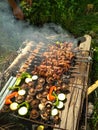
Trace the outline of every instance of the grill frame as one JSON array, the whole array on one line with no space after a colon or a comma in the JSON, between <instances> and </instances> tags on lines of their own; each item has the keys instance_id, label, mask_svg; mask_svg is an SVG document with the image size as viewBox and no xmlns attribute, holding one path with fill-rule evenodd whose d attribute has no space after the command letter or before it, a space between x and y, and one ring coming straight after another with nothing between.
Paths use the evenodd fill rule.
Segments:
<instances>
[{"instance_id":1,"label":"grill frame","mask_svg":"<svg viewBox=\"0 0 98 130\"><path fill-rule=\"evenodd\" d=\"M87 100L87 89L89 85L88 84L88 78L90 69L91 61L90 62L89 57L92 57L92 51L90 50L79 50L78 54L77 52L77 58L79 54L79 56L83 55L85 57L81 57L81 60L76 62L80 63L80 65L78 65L78 67L75 67L81 70L80 66L81 68L81 66L85 66L87 68L84 68L84 70L87 69L87 73L86 74L80 73L79 75L78 70L76 70L77 74L76 72L75 77L77 77L79 78L76 78L76 82L78 82L76 83L72 83L72 81L70 85L69 85L71 90L71 94L69 104L67 104L69 107L68 111L70 111L70 107L72 104L72 100L75 89L77 89L77 92L78 94L80 89L82 91L81 95L83 95L83 97L81 97L81 104L78 110L81 112L79 112L80 114L78 115L77 122L74 124L77 126L72 126L74 127L69 129L72 130L70 129L75 130L73 129L77 130L76 129L78 130L79 122L81 113L82 111L84 98L86 97ZM67 121L64 121L65 123L63 126L65 128L60 127L62 126L55 125L56 126L49 124L45 123L36 121L37 120L31 120L30 118L30 120L26 118L21 117L11 114L11 116L15 116L14 117L22 119L31 123L32 125L32 123L39 124L43 124L43 125L52 127L55 130L59 129L63 130L67 130L69 128L66 128L70 125L67 126ZM33 60L31 56L33 54L34 57L34 53L32 52L30 56L29 55L29 59L30 59L32 60L27 60L29 61L28 64L28 65L25 69L24 66L25 62L21 67L17 75L15 76L17 77L22 73L20 72L26 71L29 72L30 70L28 71L29 65L30 65L32 61ZM80 85L77 80L79 80L79 79L83 80L83 84L80 83ZM40 48L41 45L42 47L44 44L40 44L39 46L38 44L38 52ZM36 56L38 56L39 58L40 54L39 52L38 55L35 55ZM64 116L64 115L60 118L63 120ZM85 126L87 122L85 119ZM75 102L73 107L75 107L75 103L76 104ZM87 107L87 102L86 104L86 109ZM64 113L65 113L65 111L61 112ZM43 47L42 50L40 50L41 51L43 51ZM76 97L76 101L77 103L77 99ZM66 102L65 105L66 107ZM86 114L87 116L87 111ZM66 119L67 120L67 116ZM60 124L62 125L62 123ZM68 120L69 122L69 119Z\"/></svg>"}]
</instances>

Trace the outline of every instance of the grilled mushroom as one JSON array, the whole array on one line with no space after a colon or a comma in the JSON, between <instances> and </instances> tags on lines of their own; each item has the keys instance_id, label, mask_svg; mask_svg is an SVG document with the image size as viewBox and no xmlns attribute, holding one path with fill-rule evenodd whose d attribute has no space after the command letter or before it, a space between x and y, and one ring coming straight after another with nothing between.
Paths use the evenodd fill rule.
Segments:
<instances>
[{"instance_id":1,"label":"grilled mushroom","mask_svg":"<svg viewBox=\"0 0 98 130\"><path fill-rule=\"evenodd\" d=\"M46 85L45 88L46 91L49 91L50 87L49 85Z\"/></svg>"},{"instance_id":2,"label":"grilled mushroom","mask_svg":"<svg viewBox=\"0 0 98 130\"><path fill-rule=\"evenodd\" d=\"M38 84L40 84L44 85L45 81L45 79L43 78L39 78L38 80Z\"/></svg>"},{"instance_id":3,"label":"grilled mushroom","mask_svg":"<svg viewBox=\"0 0 98 130\"><path fill-rule=\"evenodd\" d=\"M60 115L57 115L53 117L53 121L55 124L59 124L61 120L59 116Z\"/></svg>"},{"instance_id":4,"label":"grilled mushroom","mask_svg":"<svg viewBox=\"0 0 98 130\"><path fill-rule=\"evenodd\" d=\"M26 99L25 99L29 104L33 99L32 95L27 95Z\"/></svg>"},{"instance_id":5,"label":"grilled mushroom","mask_svg":"<svg viewBox=\"0 0 98 130\"><path fill-rule=\"evenodd\" d=\"M47 111L43 111L41 114L42 119L46 121L50 120L49 119L49 113L48 115Z\"/></svg>"},{"instance_id":6,"label":"grilled mushroom","mask_svg":"<svg viewBox=\"0 0 98 130\"><path fill-rule=\"evenodd\" d=\"M38 84L36 87L36 91L42 91L43 89L43 85L42 84Z\"/></svg>"},{"instance_id":7,"label":"grilled mushroom","mask_svg":"<svg viewBox=\"0 0 98 130\"><path fill-rule=\"evenodd\" d=\"M38 106L41 111L45 108L45 104L44 103L40 103Z\"/></svg>"},{"instance_id":8,"label":"grilled mushroom","mask_svg":"<svg viewBox=\"0 0 98 130\"><path fill-rule=\"evenodd\" d=\"M28 87L28 86L25 82L23 85L22 83L21 89L27 89Z\"/></svg>"},{"instance_id":9,"label":"grilled mushroom","mask_svg":"<svg viewBox=\"0 0 98 130\"><path fill-rule=\"evenodd\" d=\"M42 93L38 93L36 96L37 99L41 100L42 98Z\"/></svg>"},{"instance_id":10,"label":"grilled mushroom","mask_svg":"<svg viewBox=\"0 0 98 130\"><path fill-rule=\"evenodd\" d=\"M34 87L34 83L35 82L31 81L27 83L28 87Z\"/></svg>"},{"instance_id":11,"label":"grilled mushroom","mask_svg":"<svg viewBox=\"0 0 98 130\"><path fill-rule=\"evenodd\" d=\"M39 100L37 99L35 99L31 101L30 106L33 108L37 108L39 103Z\"/></svg>"},{"instance_id":12,"label":"grilled mushroom","mask_svg":"<svg viewBox=\"0 0 98 130\"><path fill-rule=\"evenodd\" d=\"M47 102L47 98L42 98L41 101L41 103L46 103Z\"/></svg>"},{"instance_id":13,"label":"grilled mushroom","mask_svg":"<svg viewBox=\"0 0 98 130\"><path fill-rule=\"evenodd\" d=\"M28 94L33 96L34 94L35 96L35 89L34 88L30 88L28 92Z\"/></svg>"},{"instance_id":14,"label":"grilled mushroom","mask_svg":"<svg viewBox=\"0 0 98 130\"><path fill-rule=\"evenodd\" d=\"M39 117L39 113L36 109L32 109L30 113L30 117L31 119L35 119Z\"/></svg>"},{"instance_id":15,"label":"grilled mushroom","mask_svg":"<svg viewBox=\"0 0 98 130\"><path fill-rule=\"evenodd\" d=\"M52 102L51 101L47 101L45 104L46 108L52 108Z\"/></svg>"},{"instance_id":16,"label":"grilled mushroom","mask_svg":"<svg viewBox=\"0 0 98 130\"><path fill-rule=\"evenodd\" d=\"M18 103L22 103L23 102L25 98L24 95L18 95L15 99L16 102Z\"/></svg>"},{"instance_id":17,"label":"grilled mushroom","mask_svg":"<svg viewBox=\"0 0 98 130\"><path fill-rule=\"evenodd\" d=\"M48 91L44 91L43 93L42 91L42 97L47 97L47 96L49 92Z\"/></svg>"}]
</instances>

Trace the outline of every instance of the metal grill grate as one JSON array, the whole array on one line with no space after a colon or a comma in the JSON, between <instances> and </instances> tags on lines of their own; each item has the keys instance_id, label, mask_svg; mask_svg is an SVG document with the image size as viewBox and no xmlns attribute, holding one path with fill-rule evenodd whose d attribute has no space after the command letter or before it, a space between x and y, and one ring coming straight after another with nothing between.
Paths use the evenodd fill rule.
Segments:
<instances>
[{"instance_id":1,"label":"metal grill grate","mask_svg":"<svg viewBox=\"0 0 98 130\"><path fill-rule=\"evenodd\" d=\"M88 83L88 79L90 67L91 61L91 51L85 51L78 49L77 50L75 53L76 57L75 62L75 66L71 66L73 67L69 70L70 72L67 76L67 81L69 81L68 85L69 87L69 92L67 95L67 100L65 103L65 108L60 113L61 122L57 125L51 124L53 123L48 121L46 122L45 122L39 119L40 120L33 120L15 115L11 114L12 116L17 117L26 121L29 121L32 125L32 121L35 124L42 124L45 126L49 126L53 128L55 130L59 129L64 130L73 129L73 130L77 128L78 130L79 121L82 110L83 104L84 99L86 95ZM42 57L43 52L47 51L48 45L46 47L45 44L41 43L37 45L31 53L29 57L21 67L16 76L18 77L22 74L21 73L26 71L27 72L31 74L31 73L35 67L40 65L41 61L45 58ZM6 84L3 90L2 88L1 94L0 96L4 95L3 96L0 103L1 103L1 107L3 106L4 102L2 102L2 101L8 93L8 87L9 85L13 85L15 83L16 79L15 77L11 77L8 82L7 85ZM73 128L70 128L70 123L72 123L71 127Z\"/></svg>"}]
</instances>

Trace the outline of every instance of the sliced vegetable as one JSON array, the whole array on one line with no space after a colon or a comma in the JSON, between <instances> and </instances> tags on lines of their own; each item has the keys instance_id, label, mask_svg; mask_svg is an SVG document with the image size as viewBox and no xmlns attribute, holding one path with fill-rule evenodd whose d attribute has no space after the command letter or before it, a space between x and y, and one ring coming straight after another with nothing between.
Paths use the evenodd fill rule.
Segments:
<instances>
[{"instance_id":1,"label":"sliced vegetable","mask_svg":"<svg viewBox=\"0 0 98 130\"><path fill-rule=\"evenodd\" d=\"M49 94L47 96L48 100L52 101L56 99L54 98L56 98L53 94L54 89L56 92L56 86L52 86L50 89Z\"/></svg>"},{"instance_id":2,"label":"sliced vegetable","mask_svg":"<svg viewBox=\"0 0 98 130\"><path fill-rule=\"evenodd\" d=\"M44 126L43 125L39 125L37 128L37 130L44 130Z\"/></svg>"},{"instance_id":3,"label":"sliced vegetable","mask_svg":"<svg viewBox=\"0 0 98 130\"><path fill-rule=\"evenodd\" d=\"M12 103L13 102L9 99L6 99L5 102L6 105L8 105Z\"/></svg>"},{"instance_id":4,"label":"sliced vegetable","mask_svg":"<svg viewBox=\"0 0 98 130\"><path fill-rule=\"evenodd\" d=\"M58 102L60 103L56 106L58 109L62 109L64 107L64 103L61 101Z\"/></svg>"},{"instance_id":5,"label":"sliced vegetable","mask_svg":"<svg viewBox=\"0 0 98 130\"><path fill-rule=\"evenodd\" d=\"M15 86L18 86L20 83L22 79L20 78L22 77L19 77L16 79Z\"/></svg>"},{"instance_id":6,"label":"sliced vegetable","mask_svg":"<svg viewBox=\"0 0 98 130\"><path fill-rule=\"evenodd\" d=\"M33 75L32 78L32 80L37 80L38 78L38 76L37 75Z\"/></svg>"},{"instance_id":7,"label":"sliced vegetable","mask_svg":"<svg viewBox=\"0 0 98 130\"><path fill-rule=\"evenodd\" d=\"M11 90L18 89L19 91L20 87L21 86L19 86L22 80L22 79L27 78L26 80L28 84L28 80L30 80L29 83L31 80L31 76L32 77L29 73L25 72L23 72L21 76L17 78L14 86L8 88ZM28 79L29 77L30 79Z\"/></svg>"},{"instance_id":8,"label":"sliced vegetable","mask_svg":"<svg viewBox=\"0 0 98 130\"><path fill-rule=\"evenodd\" d=\"M32 80L32 78L26 78L25 81L27 83L31 82Z\"/></svg>"},{"instance_id":9,"label":"sliced vegetable","mask_svg":"<svg viewBox=\"0 0 98 130\"><path fill-rule=\"evenodd\" d=\"M22 79L27 78L31 78L32 77L29 73L25 72L24 71L21 75L21 77Z\"/></svg>"},{"instance_id":10,"label":"sliced vegetable","mask_svg":"<svg viewBox=\"0 0 98 130\"><path fill-rule=\"evenodd\" d=\"M24 102L20 104L19 104L18 108L20 108L22 106L26 106L29 110L29 103L26 101Z\"/></svg>"},{"instance_id":11,"label":"sliced vegetable","mask_svg":"<svg viewBox=\"0 0 98 130\"><path fill-rule=\"evenodd\" d=\"M66 99L66 95L64 93L60 93L59 95L58 93L58 99L62 101L64 101Z\"/></svg>"},{"instance_id":12,"label":"sliced vegetable","mask_svg":"<svg viewBox=\"0 0 98 130\"><path fill-rule=\"evenodd\" d=\"M7 96L6 95L5 104L11 104L13 102L10 100L18 95L18 92L12 92L12 93Z\"/></svg>"},{"instance_id":13,"label":"sliced vegetable","mask_svg":"<svg viewBox=\"0 0 98 130\"><path fill-rule=\"evenodd\" d=\"M23 116L27 114L29 109L29 105L28 102L24 102L18 105L19 110L18 108L18 114L22 116Z\"/></svg>"},{"instance_id":14,"label":"sliced vegetable","mask_svg":"<svg viewBox=\"0 0 98 130\"><path fill-rule=\"evenodd\" d=\"M25 95L26 93L27 92L23 89L22 89L18 91L18 94L21 95Z\"/></svg>"},{"instance_id":15,"label":"sliced vegetable","mask_svg":"<svg viewBox=\"0 0 98 130\"><path fill-rule=\"evenodd\" d=\"M20 87L21 86L13 86L8 88L10 89L8 90L14 90L18 89L19 91Z\"/></svg>"},{"instance_id":16,"label":"sliced vegetable","mask_svg":"<svg viewBox=\"0 0 98 130\"><path fill-rule=\"evenodd\" d=\"M56 93L54 91L53 94L55 96L56 100L53 104L55 106L57 106L59 103L58 97Z\"/></svg>"},{"instance_id":17,"label":"sliced vegetable","mask_svg":"<svg viewBox=\"0 0 98 130\"><path fill-rule=\"evenodd\" d=\"M28 112L28 108L25 106L23 106L19 108L18 113L19 115L23 116L27 114Z\"/></svg>"},{"instance_id":18,"label":"sliced vegetable","mask_svg":"<svg viewBox=\"0 0 98 130\"><path fill-rule=\"evenodd\" d=\"M55 107L53 110L52 108L51 115L54 116L58 114L58 111Z\"/></svg>"},{"instance_id":19,"label":"sliced vegetable","mask_svg":"<svg viewBox=\"0 0 98 130\"><path fill-rule=\"evenodd\" d=\"M14 102L10 104L10 109L13 110L13 111L18 109L18 103Z\"/></svg>"}]
</instances>

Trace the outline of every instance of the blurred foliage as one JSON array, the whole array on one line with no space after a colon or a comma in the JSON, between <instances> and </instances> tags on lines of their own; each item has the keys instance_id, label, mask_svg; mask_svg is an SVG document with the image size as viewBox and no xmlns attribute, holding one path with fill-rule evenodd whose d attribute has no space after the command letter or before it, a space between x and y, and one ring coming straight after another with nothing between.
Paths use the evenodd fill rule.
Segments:
<instances>
[{"instance_id":1,"label":"blurred foliage","mask_svg":"<svg viewBox=\"0 0 98 130\"><path fill-rule=\"evenodd\" d=\"M94 110L93 117L92 118L92 122L94 130L98 130L98 95L97 96L97 97L95 101ZM98 93L96 91L97 95Z\"/></svg>"},{"instance_id":2,"label":"blurred foliage","mask_svg":"<svg viewBox=\"0 0 98 130\"><path fill-rule=\"evenodd\" d=\"M25 0L22 0L20 4L21 7L25 15L25 19L31 23L31 24L39 26L43 25L45 23L52 22L60 25L64 28L68 30L74 34L74 35L78 36L82 34L87 33L93 30L95 33L98 32L98 23L97 25L98 17L98 1L96 0L60 0L33 0L33 2L31 6L28 4L27 4Z\"/></svg>"}]
</instances>

